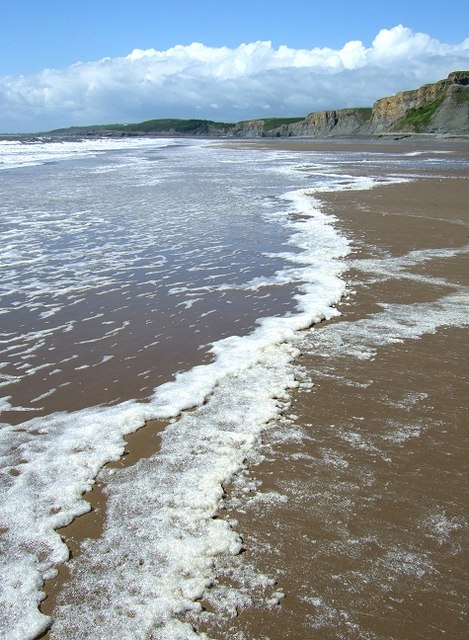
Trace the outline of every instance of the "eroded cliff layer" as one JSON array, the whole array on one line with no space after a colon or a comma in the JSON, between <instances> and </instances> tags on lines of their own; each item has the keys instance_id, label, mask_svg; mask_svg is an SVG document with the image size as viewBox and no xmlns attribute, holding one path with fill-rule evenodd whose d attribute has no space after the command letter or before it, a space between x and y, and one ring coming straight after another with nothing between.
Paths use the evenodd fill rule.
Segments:
<instances>
[{"instance_id":1,"label":"eroded cliff layer","mask_svg":"<svg viewBox=\"0 0 469 640\"><path fill-rule=\"evenodd\" d=\"M371 121L371 132L375 133L393 131L399 131L433 133L469 133L469 71L460 71L449 74L448 78L433 84L425 85L416 90L401 92L393 96L380 99L373 106Z\"/></svg>"},{"instance_id":2,"label":"eroded cliff layer","mask_svg":"<svg viewBox=\"0 0 469 640\"><path fill-rule=\"evenodd\" d=\"M412 90L398 93L393 96L379 99L372 108L354 108L316 112L311 113L302 119L286 123L279 119L276 127L276 119L262 120L262 119L240 122L224 131L225 135L237 137L320 137L366 135L390 133L433 133L463 135L469 133L469 70L450 73L447 79Z\"/></svg>"}]
</instances>

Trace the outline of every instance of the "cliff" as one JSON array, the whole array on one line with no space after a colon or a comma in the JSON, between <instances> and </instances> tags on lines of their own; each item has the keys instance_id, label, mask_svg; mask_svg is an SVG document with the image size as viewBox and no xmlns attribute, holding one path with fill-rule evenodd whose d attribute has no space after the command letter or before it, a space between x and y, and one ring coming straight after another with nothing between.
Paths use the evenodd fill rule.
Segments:
<instances>
[{"instance_id":1,"label":"cliff","mask_svg":"<svg viewBox=\"0 0 469 640\"><path fill-rule=\"evenodd\" d=\"M269 137L341 137L379 135L397 133L410 133L469 135L469 71L455 71L441 81L377 100L372 108L352 108L309 113L306 117L257 119L235 123L226 123L203 120L160 119L134 124L120 124L79 127L57 130L49 134L64 136L91 136L95 137L112 136L191 136L248 138Z\"/></svg>"},{"instance_id":2,"label":"cliff","mask_svg":"<svg viewBox=\"0 0 469 640\"><path fill-rule=\"evenodd\" d=\"M316 137L366 135L390 133L419 133L464 135L469 133L469 70L450 73L448 78L433 84L425 85L415 90L401 92L391 97L382 98L375 102L372 109L343 109L311 113L301 121L271 130L269 135Z\"/></svg>"},{"instance_id":3,"label":"cliff","mask_svg":"<svg viewBox=\"0 0 469 640\"><path fill-rule=\"evenodd\" d=\"M399 93L394 96L380 99L374 104L371 120L371 132L376 133L393 131L431 133L469 133L469 71L462 71L449 74L448 78L433 84L424 85L418 89Z\"/></svg>"},{"instance_id":4,"label":"cliff","mask_svg":"<svg viewBox=\"0 0 469 640\"><path fill-rule=\"evenodd\" d=\"M430 133L462 135L469 134L469 70L450 73L447 79L412 90L398 93L391 97L382 98L375 102L372 109L363 108L332 110L311 113L304 118L291 123L271 126L266 130L265 122L272 124L274 120L255 120L238 124L232 129L226 131L226 135L234 135L242 137L318 137L368 135L391 133Z\"/></svg>"},{"instance_id":5,"label":"cliff","mask_svg":"<svg viewBox=\"0 0 469 640\"><path fill-rule=\"evenodd\" d=\"M226 135L240 137L327 137L332 135L339 136L346 136L362 134L368 126L372 112L371 108L333 110L311 113L304 118L288 119L294 122L285 122L281 119L255 120L237 123L233 128L226 131Z\"/></svg>"}]
</instances>

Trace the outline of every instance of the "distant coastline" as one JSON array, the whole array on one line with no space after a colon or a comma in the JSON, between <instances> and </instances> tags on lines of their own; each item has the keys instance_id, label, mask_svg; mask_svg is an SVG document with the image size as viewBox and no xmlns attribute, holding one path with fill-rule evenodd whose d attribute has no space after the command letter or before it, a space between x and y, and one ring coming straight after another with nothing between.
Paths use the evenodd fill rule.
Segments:
<instances>
[{"instance_id":1,"label":"distant coastline","mask_svg":"<svg viewBox=\"0 0 469 640\"><path fill-rule=\"evenodd\" d=\"M40 133L22 134L2 134L1 139L28 141L49 137L54 139L120 137L165 137L251 138L361 138L397 136L432 136L469 136L469 71L454 71L444 80L377 100L371 108L350 108L313 112L305 116L263 118L230 123L199 119L178 119L174 118L154 119L137 123L105 124L85 126L73 126Z\"/></svg>"}]
</instances>

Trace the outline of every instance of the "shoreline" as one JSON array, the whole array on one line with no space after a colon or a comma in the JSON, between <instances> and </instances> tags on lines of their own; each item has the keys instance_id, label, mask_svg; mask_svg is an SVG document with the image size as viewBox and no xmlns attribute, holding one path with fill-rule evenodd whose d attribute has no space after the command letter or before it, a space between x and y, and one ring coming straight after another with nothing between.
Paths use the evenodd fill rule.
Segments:
<instances>
[{"instance_id":1,"label":"shoreline","mask_svg":"<svg viewBox=\"0 0 469 640\"><path fill-rule=\"evenodd\" d=\"M469 593L464 568L469 563L469 508L463 482L468 440L465 428L469 353L467 342L467 251L469 224L467 202L469 183L467 175L455 175L447 179L429 178L410 183L379 186L367 191L318 194L325 210L337 217L337 227L352 239L353 249L346 278L350 295L339 307L343 315L306 331L299 363L315 386L295 392L283 426L267 433L260 453L265 459L251 468L260 496L228 511L245 537L245 559L275 579L285 598L270 607L254 596L254 607L238 611L238 617L221 625L206 616L203 630L213 637L230 639L230 627L248 638L318 637L322 640L423 637L433 640L449 637L460 640L466 637ZM432 326L430 321L447 295L466 294L460 326L445 326L443 317Z\"/></svg>"},{"instance_id":2,"label":"shoreline","mask_svg":"<svg viewBox=\"0 0 469 640\"><path fill-rule=\"evenodd\" d=\"M412 142L419 144L427 142L433 144L440 142L457 143L467 143L469 139L469 133L433 133L403 132L396 131L359 135L301 136L257 136L253 137L235 136L204 135L173 133L153 133L123 134L119 133L106 135L100 134L52 134L48 132L40 133L0 133L0 140L19 142L33 142L48 139L52 142L64 140L69 141L121 139L134 139L138 138L153 139L197 139L231 144L244 143L267 143L275 146L297 142L310 145L321 144L348 144L358 146L365 143L376 142L393 143Z\"/></svg>"},{"instance_id":3,"label":"shoreline","mask_svg":"<svg viewBox=\"0 0 469 640\"><path fill-rule=\"evenodd\" d=\"M396 252L401 255L413 250L422 249L422 243L428 248L456 248L461 245L462 238L461 234L448 232L449 228L457 230L462 225L468 225L464 220L460 220L461 214L460 207L455 206L454 199L466 194L469 181L463 182L464 178L460 176L453 178L459 186L458 194L452 189L453 202L449 206L458 211L451 224L447 219L438 220L427 215L423 212L415 210L416 202L412 201L413 211L411 216L399 209L403 204L403 193L407 191L407 196L404 201L409 207L409 193L415 191L416 182L412 183L376 187L368 192L354 192L323 194L317 194L327 211L335 216L337 220L337 226L345 232L350 234L353 239L355 255L363 258L370 257L366 252L365 247L375 247L379 252L386 244L385 251L390 252ZM283 618L288 601L292 596L286 591L287 598L273 611L277 611L273 624L279 628L274 630L268 620L268 616L272 615L272 610L267 610L265 619L263 613L255 609L245 611L241 613L238 619L253 635L246 636L253 639L259 633L265 633L266 629L271 633L280 634L268 636L274 638L283 638L291 629L290 625L292 619L288 608L288 625ZM344 315L334 320L326 322L307 332L321 331L325 328L343 322L351 322L355 314L356 319L365 317L377 309L380 302L379 296L383 293L383 289L378 287L372 282L369 286L364 281L364 292L369 299L365 304L356 304L361 291L350 301L345 301L339 306ZM289 460L299 452L295 450L295 445L289 448L288 455L283 462L280 453L281 446L277 453L273 452L275 442L269 446L269 438L276 435L266 434L266 445L271 453L273 460L254 468L255 475L263 478L262 491L271 485L274 492L278 492L279 487L272 480L273 476L286 474L285 462L289 465ZM272 510L267 509L260 519L265 518L260 528L257 521L259 513L245 514L236 514L236 518L240 521L240 525L235 528L244 536L246 528L246 554L249 558L250 551L248 542L251 536L253 540L253 549L256 545L256 537L273 533L268 521L272 516ZM319 388L312 391L311 397L307 392L295 393L290 413L299 413L304 423L309 423L312 414L316 414ZM134 442L129 446L132 456L117 464L128 466L141 457L146 457L143 452L148 440L148 431L147 426L132 435ZM417 298L412 292L411 298L400 280L392 291L387 292L388 299L398 301L405 297L409 303ZM462 274L455 275L460 262L457 255L450 270L442 264L438 272L438 278L460 279L465 275L461 269ZM76 519L71 527L76 527L75 532L70 534L78 545L81 538L91 535L84 525L86 515ZM303 350L305 354L301 360L309 371L313 372L313 381L315 372L317 356L310 356L307 347ZM429 198L429 185L438 187L433 178L428 184L418 181L421 187L420 198ZM305 611L304 602L301 606L296 602L297 609L292 606L291 610L296 616L299 611L303 619L312 613ZM396 219L407 223L407 234L404 241L401 232L396 229ZM441 189L437 187L433 196L434 199L439 192L442 199L447 199L448 191L440 185ZM298 513L293 510L284 520L291 524L298 517ZM280 508L276 515L279 524L276 533L282 526L282 520L285 515ZM296 566L294 559L289 551L285 551L285 558L290 561L292 568ZM99 499L93 508L97 511L102 511L104 507L104 495L102 504ZM443 227L447 231L443 245L438 243ZM418 233L422 225L426 226L426 233L425 238L419 237ZM379 206L385 207L386 211L380 211L379 217L372 218ZM357 273L349 272L351 277L361 279L364 273ZM429 293L421 294L423 301L427 300ZM325 634L325 638L335 638L339 636ZM394 206L394 211L388 211L390 203ZM365 228L367 239L361 238ZM390 354L398 347L389 347ZM298 478L306 470L298 471ZM288 540L282 540L281 547L286 544ZM318 521L312 517L310 524ZM40 637L45 638L49 637L47 633ZM246 527L243 526L243 516L245 519ZM353 634L344 637L355 638ZM415 225L411 223L411 219L416 221ZM288 539L288 530L284 532ZM372 219L375 225L369 224ZM333 469L338 467L331 464ZM259 140L258 144L265 144ZM330 629L326 633L333 633ZM286 568L281 569L286 572ZM443 191L446 195L442 196ZM350 212L351 207L354 211ZM321 408L321 399L319 404Z\"/></svg>"},{"instance_id":4,"label":"shoreline","mask_svg":"<svg viewBox=\"0 0 469 640\"><path fill-rule=\"evenodd\" d=\"M395 154L418 151L431 153L442 149L467 156L469 145L469 136L450 136L446 137L440 134L411 134L403 136L396 134L380 134L375 136L349 137L302 138L298 137L280 138L273 138L231 139L227 138L212 141L213 143L230 148L236 148L247 149L252 148L278 150L319 151L365 151Z\"/></svg>"}]
</instances>

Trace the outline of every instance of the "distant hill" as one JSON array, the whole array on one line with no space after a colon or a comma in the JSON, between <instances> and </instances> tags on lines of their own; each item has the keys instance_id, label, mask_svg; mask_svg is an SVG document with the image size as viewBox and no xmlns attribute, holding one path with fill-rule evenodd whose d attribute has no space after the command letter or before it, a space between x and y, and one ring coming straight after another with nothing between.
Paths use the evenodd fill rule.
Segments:
<instances>
[{"instance_id":1,"label":"distant hill","mask_svg":"<svg viewBox=\"0 0 469 640\"><path fill-rule=\"evenodd\" d=\"M166 135L207 136L224 134L226 128L234 127L235 125L200 119L169 119L158 119L150 120L138 123L126 124L115 124L84 126L77 126L53 130L47 133L54 135L89 136L107 136L112 137L127 136L158 135L162 134Z\"/></svg>"},{"instance_id":2,"label":"distant hill","mask_svg":"<svg viewBox=\"0 0 469 640\"><path fill-rule=\"evenodd\" d=\"M227 123L196 119L158 119L132 124L97 125L86 127L73 127L51 131L49 135L90 137L153 136L188 136L256 138L261 137L312 137L381 135L394 133L403 134L436 134L469 135L469 71L457 71L449 74L448 78L433 84L425 85L417 89L398 93L394 96L382 98L376 101L372 108L353 108L313 112L304 117L258 119L233 123Z\"/></svg>"}]
</instances>

